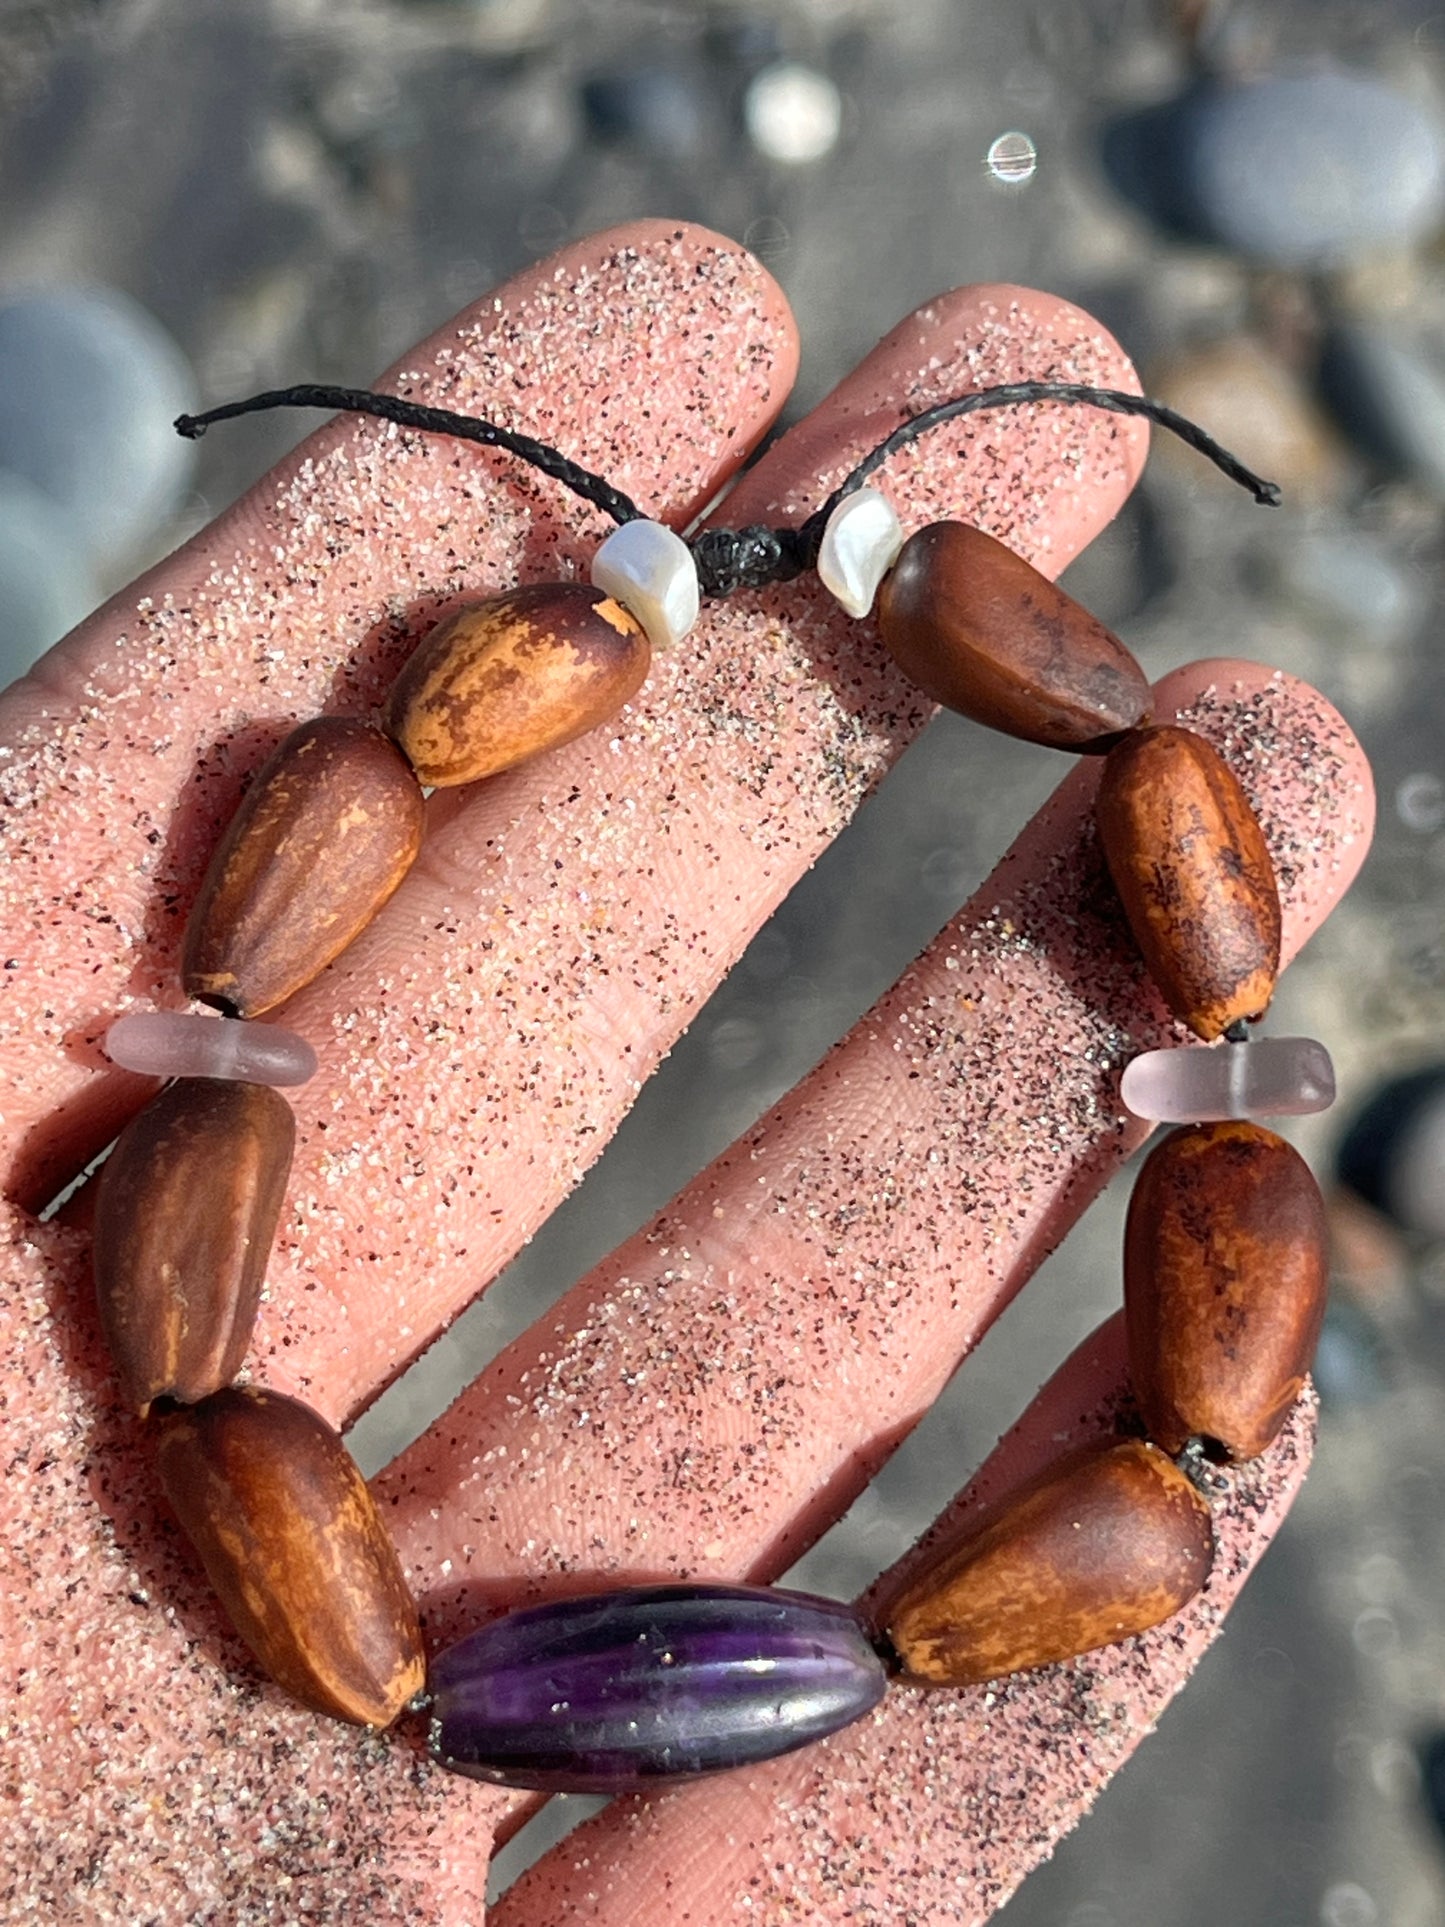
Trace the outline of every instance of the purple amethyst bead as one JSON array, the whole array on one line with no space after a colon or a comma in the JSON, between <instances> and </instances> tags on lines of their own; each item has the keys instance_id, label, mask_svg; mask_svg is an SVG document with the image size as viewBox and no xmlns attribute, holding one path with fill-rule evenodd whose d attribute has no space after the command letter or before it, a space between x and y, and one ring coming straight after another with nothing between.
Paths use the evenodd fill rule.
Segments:
<instances>
[{"instance_id":1,"label":"purple amethyst bead","mask_svg":"<svg viewBox=\"0 0 1445 1927\"><path fill-rule=\"evenodd\" d=\"M614 1793L765 1760L809 1744L856 1720L878 1703L886 1687L885 1670L855 1612L845 1604L801 1593L719 1585L667 1585L569 1599L508 1614L461 1640L433 1661L431 1749L441 1765L496 1784L558 1792Z\"/></svg>"}]
</instances>

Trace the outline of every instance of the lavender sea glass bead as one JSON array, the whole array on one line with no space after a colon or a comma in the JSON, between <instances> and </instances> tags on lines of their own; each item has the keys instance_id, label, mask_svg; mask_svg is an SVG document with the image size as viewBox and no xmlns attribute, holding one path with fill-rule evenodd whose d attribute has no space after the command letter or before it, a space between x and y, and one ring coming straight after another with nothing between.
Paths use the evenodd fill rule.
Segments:
<instances>
[{"instance_id":1,"label":"lavender sea glass bead","mask_svg":"<svg viewBox=\"0 0 1445 1927\"><path fill-rule=\"evenodd\" d=\"M128 1013L115 1021L106 1033L103 1047L112 1061L123 1068L160 1077L210 1077L282 1087L304 1084L317 1071L317 1058L310 1044L284 1027L260 1022L189 1013L157 1011Z\"/></svg>"},{"instance_id":2,"label":"lavender sea glass bead","mask_svg":"<svg viewBox=\"0 0 1445 1927\"><path fill-rule=\"evenodd\" d=\"M1126 1065L1121 1082L1121 1101L1134 1116L1162 1123L1195 1123L1276 1115L1302 1115L1326 1110L1335 1100L1335 1078L1330 1054L1318 1040L1294 1037L1266 1037L1242 1043L1226 1043L1207 1048L1188 1047L1142 1053Z\"/></svg>"},{"instance_id":3,"label":"lavender sea glass bead","mask_svg":"<svg viewBox=\"0 0 1445 1927\"><path fill-rule=\"evenodd\" d=\"M814 1742L859 1718L880 1700L886 1673L854 1611L840 1602L787 1591L714 1585L668 1585L570 1599L508 1614L452 1646L431 1664L432 1752L444 1766L492 1783L557 1792L619 1792L768 1759Z\"/></svg>"}]
</instances>

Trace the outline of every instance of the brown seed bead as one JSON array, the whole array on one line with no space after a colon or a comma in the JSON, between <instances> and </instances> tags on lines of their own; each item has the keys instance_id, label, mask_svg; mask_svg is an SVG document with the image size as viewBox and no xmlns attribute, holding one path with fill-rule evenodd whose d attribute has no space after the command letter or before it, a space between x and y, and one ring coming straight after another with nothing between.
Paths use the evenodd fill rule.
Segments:
<instances>
[{"instance_id":1,"label":"brown seed bead","mask_svg":"<svg viewBox=\"0 0 1445 1927\"><path fill-rule=\"evenodd\" d=\"M1196 1594L1208 1576L1214 1551L1209 1508L1182 1472L1157 1447L1131 1439L1073 1452L1008 1497L963 1539L943 1546L885 1612L886 1634L907 1679L924 1684L958 1687L1069 1659L1161 1623Z\"/></svg>"},{"instance_id":2,"label":"brown seed bead","mask_svg":"<svg viewBox=\"0 0 1445 1927\"><path fill-rule=\"evenodd\" d=\"M101 1320L124 1394L143 1416L157 1397L193 1402L229 1383L239 1369L254 1327L260 1294L292 1159L296 1123L289 1103L273 1088L230 1080L184 1077L164 1089L123 1129L101 1173L95 1209L93 1261Z\"/></svg>"},{"instance_id":3,"label":"brown seed bead","mask_svg":"<svg viewBox=\"0 0 1445 1927\"><path fill-rule=\"evenodd\" d=\"M1139 949L1169 1008L1201 1038L1212 1041L1238 1020L1260 1016L1270 1002L1280 966L1281 911L1275 874L1261 827L1238 780L1213 747L1198 734L1176 725L1160 725L1125 737L1108 755L1096 803L1096 817L1105 858Z\"/></svg>"},{"instance_id":4,"label":"brown seed bead","mask_svg":"<svg viewBox=\"0 0 1445 1927\"><path fill-rule=\"evenodd\" d=\"M424 1684L425 1664L417 1613L405 1583L396 1551L364 1480L337 1432L300 1401L263 1389L231 1386L193 1407L178 1408L160 1417L159 1468L166 1492L234 1626L268 1673L297 1700L340 1719L380 1728L390 1724Z\"/></svg>"},{"instance_id":5,"label":"brown seed bead","mask_svg":"<svg viewBox=\"0 0 1445 1927\"><path fill-rule=\"evenodd\" d=\"M322 716L295 729L261 767L212 859L188 925L181 969L187 994L249 1018L270 1009L311 981L364 929L400 884L421 846L425 809L421 787L395 746L380 730L357 720Z\"/></svg>"},{"instance_id":6,"label":"brown seed bead","mask_svg":"<svg viewBox=\"0 0 1445 1927\"><path fill-rule=\"evenodd\" d=\"M1327 1235L1323 1201L1307 1164L1280 1136L1253 1123L1232 1121L1185 1128L1166 1137L1142 1166L1131 1198L1125 1234L1125 1303L1131 1378L1150 1436L1169 1452L1178 1452L1192 1436L1215 1442L1233 1459L1253 1458L1277 1436L1303 1387L1324 1314L1327 1283Z\"/></svg>"},{"instance_id":7,"label":"brown seed bead","mask_svg":"<svg viewBox=\"0 0 1445 1927\"><path fill-rule=\"evenodd\" d=\"M911 536L879 591L878 619L881 638L909 679L934 700L981 723L1024 740L1067 750L1097 752L1152 714L1152 692L1136 660L1107 628L1005 545L963 523L941 521Z\"/></svg>"},{"instance_id":8,"label":"brown seed bead","mask_svg":"<svg viewBox=\"0 0 1445 1927\"><path fill-rule=\"evenodd\" d=\"M422 641L393 686L384 720L424 785L447 788L492 775L584 734L615 714L646 680L651 646L638 620L601 590L579 583L551 583L519 588L464 609L434 628Z\"/></svg>"}]
</instances>

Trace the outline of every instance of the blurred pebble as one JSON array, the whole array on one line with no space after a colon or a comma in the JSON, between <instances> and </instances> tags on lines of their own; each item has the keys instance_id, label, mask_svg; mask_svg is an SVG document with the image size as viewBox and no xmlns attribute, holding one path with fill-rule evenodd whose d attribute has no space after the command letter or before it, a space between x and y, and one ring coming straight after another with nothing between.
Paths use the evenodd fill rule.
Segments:
<instances>
[{"instance_id":1,"label":"blurred pebble","mask_svg":"<svg viewBox=\"0 0 1445 1927\"><path fill-rule=\"evenodd\" d=\"M1328 333L1320 366L1320 387L1337 420L1357 444L1391 472L1407 476L1439 497L1445 498L1445 374L1406 331L1360 323L1342 323Z\"/></svg>"},{"instance_id":2,"label":"blurred pebble","mask_svg":"<svg viewBox=\"0 0 1445 1927\"><path fill-rule=\"evenodd\" d=\"M126 559L128 553L152 535L179 498L190 473L196 451L173 432L174 417L197 406L193 378L180 349L151 314L113 289L72 288L32 292L0 305L0 362L6 377L0 392L0 466L28 479L72 518L94 562L102 566Z\"/></svg>"},{"instance_id":3,"label":"blurred pebble","mask_svg":"<svg viewBox=\"0 0 1445 1927\"><path fill-rule=\"evenodd\" d=\"M422 15L432 12L442 19L449 15L459 18L466 16L467 39L474 48L491 53L510 53L543 40L552 25L553 0L404 0L409 11Z\"/></svg>"},{"instance_id":4,"label":"blurred pebble","mask_svg":"<svg viewBox=\"0 0 1445 1927\"><path fill-rule=\"evenodd\" d=\"M1152 371L1147 390L1207 427L1212 435L1267 478L1279 482L1289 496L1314 504L1337 498L1346 473L1346 456L1334 429L1286 363L1249 335L1232 335L1192 349ZM1169 436L1156 437L1159 455L1177 469L1229 489L1232 485Z\"/></svg>"},{"instance_id":5,"label":"blurred pebble","mask_svg":"<svg viewBox=\"0 0 1445 1927\"><path fill-rule=\"evenodd\" d=\"M568 237L569 229L566 214L552 203L538 202L522 208L518 214L516 223L518 236L526 247L535 255L547 254L561 247Z\"/></svg>"},{"instance_id":6,"label":"blurred pebble","mask_svg":"<svg viewBox=\"0 0 1445 1927\"><path fill-rule=\"evenodd\" d=\"M1324 629L1341 640L1387 648L1408 640L1423 620L1427 599L1418 579L1368 535L1343 525L1319 526L1259 547L1255 558L1270 584L1316 629Z\"/></svg>"},{"instance_id":7,"label":"blurred pebble","mask_svg":"<svg viewBox=\"0 0 1445 1927\"><path fill-rule=\"evenodd\" d=\"M708 1039L709 1054L713 1063L719 1070L731 1072L741 1070L757 1060L765 1046L764 1033L758 1024L746 1016L739 1015L722 1019L713 1028Z\"/></svg>"},{"instance_id":8,"label":"blurred pebble","mask_svg":"<svg viewBox=\"0 0 1445 1927\"><path fill-rule=\"evenodd\" d=\"M1374 1403L1386 1390L1381 1341L1373 1324L1359 1308L1341 1297L1330 1301L1310 1373L1324 1405L1343 1408Z\"/></svg>"},{"instance_id":9,"label":"blurred pebble","mask_svg":"<svg viewBox=\"0 0 1445 1927\"><path fill-rule=\"evenodd\" d=\"M1424 1741L1420 1749L1421 1790L1428 1815L1441 1835L1445 1837L1445 1732L1436 1732Z\"/></svg>"},{"instance_id":10,"label":"blurred pebble","mask_svg":"<svg viewBox=\"0 0 1445 1927\"><path fill-rule=\"evenodd\" d=\"M1322 1896L1319 1915L1320 1927L1376 1927L1380 1917L1377 1905L1367 1890L1353 1882L1338 1882L1328 1887Z\"/></svg>"},{"instance_id":11,"label":"blurred pebble","mask_svg":"<svg viewBox=\"0 0 1445 1927\"><path fill-rule=\"evenodd\" d=\"M1408 1228L1436 1239L1445 1239L1445 1076L1438 1081L1431 1103L1421 1110L1412 1129L1398 1146L1388 1181L1395 1216Z\"/></svg>"},{"instance_id":12,"label":"blurred pebble","mask_svg":"<svg viewBox=\"0 0 1445 1927\"><path fill-rule=\"evenodd\" d=\"M744 125L755 149L769 159L793 166L822 160L837 145L842 123L842 102L837 88L827 75L796 62L779 62L756 75L746 90L743 107Z\"/></svg>"},{"instance_id":13,"label":"blurred pebble","mask_svg":"<svg viewBox=\"0 0 1445 1927\"><path fill-rule=\"evenodd\" d=\"M785 975L794 967L794 948L785 933L774 923L767 923L759 930L748 946L739 964L740 971L761 981L772 982Z\"/></svg>"},{"instance_id":14,"label":"blurred pebble","mask_svg":"<svg viewBox=\"0 0 1445 1927\"><path fill-rule=\"evenodd\" d=\"M1339 1179L1367 1202L1407 1230L1430 1238L1445 1239L1445 1064L1436 1064L1386 1082L1354 1117L1335 1157Z\"/></svg>"},{"instance_id":15,"label":"blurred pebble","mask_svg":"<svg viewBox=\"0 0 1445 1927\"><path fill-rule=\"evenodd\" d=\"M780 58L781 38L778 22L757 14L740 13L736 16L721 14L710 17L706 15L701 41L704 57L715 69L731 66L749 71L756 71Z\"/></svg>"},{"instance_id":16,"label":"blurred pebble","mask_svg":"<svg viewBox=\"0 0 1445 1927\"><path fill-rule=\"evenodd\" d=\"M1445 781L1433 771L1417 771L1405 776L1397 785L1395 795L1396 815L1404 827L1416 834L1431 835L1445 826Z\"/></svg>"},{"instance_id":17,"label":"blurred pebble","mask_svg":"<svg viewBox=\"0 0 1445 1927\"><path fill-rule=\"evenodd\" d=\"M1427 251L1401 243L1382 247L1330 275L1330 297L1337 312L1359 318L1372 317L1408 316L1433 299L1432 268Z\"/></svg>"},{"instance_id":18,"label":"blurred pebble","mask_svg":"<svg viewBox=\"0 0 1445 1927\"><path fill-rule=\"evenodd\" d=\"M680 160L691 158L704 148L707 130L704 99L690 75L671 67L641 65L594 76L582 85L582 103L590 130L602 140L631 143L659 159Z\"/></svg>"},{"instance_id":19,"label":"blurred pebble","mask_svg":"<svg viewBox=\"0 0 1445 1927\"><path fill-rule=\"evenodd\" d=\"M1136 339L1166 341L1174 347L1186 339L1201 341L1222 338L1245 326L1253 302L1252 275L1236 258L1217 250L1157 248L1147 278L1138 290L1139 318L1131 332ZM1136 228L1130 240L1130 260L1136 257L1139 242Z\"/></svg>"},{"instance_id":20,"label":"blurred pebble","mask_svg":"<svg viewBox=\"0 0 1445 1927\"><path fill-rule=\"evenodd\" d=\"M969 851L950 845L934 849L924 856L918 870L918 880L930 899L937 899L950 916L964 903L970 890L977 882L976 866Z\"/></svg>"},{"instance_id":21,"label":"blurred pebble","mask_svg":"<svg viewBox=\"0 0 1445 1927\"><path fill-rule=\"evenodd\" d=\"M1408 1283L1409 1265L1406 1244L1394 1224L1348 1189L1331 1186L1326 1196L1332 1282L1347 1287L1360 1301L1378 1304L1399 1303Z\"/></svg>"},{"instance_id":22,"label":"blurred pebble","mask_svg":"<svg viewBox=\"0 0 1445 1927\"><path fill-rule=\"evenodd\" d=\"M1085 1901L1073 1906L1064 1918L1063 1927L1120 1927L1119 1916L1113 1908L1101 1902Z\"/></svg>"},{"instance_id":23,"label":"blurred pebble","mask_svg":"<svg viewBox=\"0 0 1445 1927\"><path fill-rule=\"evenodd\" d=\"M1116 187L1164 224L1280 267L1309 268L1336 264L1384 244L1423 236L1435 224L1445 203L1445 166L1437 129L1412 102L1368 75L1328 69L1244 82L1208 80L1168 103L1116 121L1105 133L1103 158Z\"/></svg>"},{"instance_id":24,"label":"blurred pebble","mask_svg":"<svg viewBox=\"0 0 1445 1927\"><path fill-rule=\"evenodd\" d=\"M1266 1646L1258 1649L1248 1663L1248 1679L1251 1692L1258 1693L1267 1698L1277 1699L1288 1693L1297 1680L1295 1663L1288 1653L1276 1646Z\"/></svg>"},{"instance_id":25,"label":"blurred pebble","mask_svg":"<svg viewBox=\"0 0 1445 1927\"><path fill-rule=\"evenodd\" d=\"M1134 622L1153 599L1165 592L1179 579L1179 544L1166 516L1161 515L1154 491L1136 490L1111 524L1069 565L1063 579L1069 594L1109 627L1118 632ZM1173 438L1161 435L1154 438L1153 449L1160 449ZM1204 473L1207 466L1196 461L1195 472Z\"/></svg>"},{"instance_id":26,"label":"blurred pebble","mask_svg":"<svg viewBox=\"0 0 1445 1927\"><path fill-rule=\"evenodd\" d=\"M1383 1799L1400 1802L1417 1798L1420 1790L1421 1776L1420 1764L1408 1746L1398 1741L1384 1741L1371 1748L1369 1758L1369 1775L1374 1789Z\"/></svg>"},{"instance_id":27,"label":"blurred pebble","mask_svg":"<svg viewBox=\"0 0 1445 1927\"><path fill-rule=\"evenodd\" d=\"M75 520L29 481L0 470L0 606L5 612L0 631L0 687L27 671L33 661L95 607L100 598Z\"/></svg>"},{"instance_id":28,"label":"blurred pebble","mask_svg":"<svg viewBox=\"0 0 1445 1927\"><path fill-rule=\"evenodd\" d=\"M788 225L774 215L761 215L748 223L742 234L743 245L765 263L775 262L786 256L793 244L793 238Z\"/></svg>"}]
</instances>

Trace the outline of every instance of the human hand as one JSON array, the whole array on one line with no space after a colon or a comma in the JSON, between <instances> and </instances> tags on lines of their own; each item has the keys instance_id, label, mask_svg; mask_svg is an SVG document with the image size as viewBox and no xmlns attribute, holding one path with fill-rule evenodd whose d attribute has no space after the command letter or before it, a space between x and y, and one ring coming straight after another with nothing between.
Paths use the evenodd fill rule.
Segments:
<instances>
[{"instance_id":1,"label":"human hand","mask_svg":"<svg viewBox=\"0 0 1445 1927\"><path fill-rule=\"evenodd\" d=\"M312 1716L256 1676L159 1499L145 1433L120 1407L95 1327L84 1223L30 1217L148 1094L95 1046L128 1002L175 1003L178 938L207 857L248 773L296 719L374 705L420 630L462 597L584 566L602 525L555 486L499 455L344 421L327 427L208 531L90 621L0 702L5 783L6 1403L7 1656L18 1671L0 1895L44 1920L477 1922L491 1846L527 1802L435 1771L407 1733L383 1739ZM797 1092L514 1347L375 1485L436 1643L500 1605L634 1577L772 1577L846 1504L1142 1133L1117 1108L1121 1057L1173 1036L1101 890L1084 821L1096 768L1086 761L928 955ZM296 1093L298 1149L253 1355L256 1376L346 1423L502 1265L592 1161L642 1081L754 931L927 717L871 635L807 581L715 607L615 725L475 790L434 795L423 857L376 923L284 1013L320 1053L320 1075ZM891 1692L878 1713L827 1743L769 1766L609 1809L518 1885L495 1912L506 1924L984 1919L1101 1787L1182 1680L1287 1505L1308 1456L1304 1413L1262 1463L1233 1475L1208 1592L1154 1635L985 1693ZM711 497L783 405L796 353L782 298L755 262L715 237L654 222L587 241L483 302L404 361L413 392L536 432L677 522ZM1033 376L1124 384L1123 358L1090 321L1052 298L986 288L948 297L916 315L748 476L726 507L729 523L793 518L906 411L981 384ZM1368 775L1339 718L1300 686L1218 663L1171 677L1160 698L1229 749L1271 836L1292 953L1348 885L1369 837ZM948 514L975 520L1054 573L1116 512L1143 459L1142 425L1045 406L935 434L892 464L888 486L908 527ZM979 1488L1059 1449L1058 1433L1097 1425L1123 1380L1114 1332L1069 1362Z\"/></svg>"}]
</instances>

